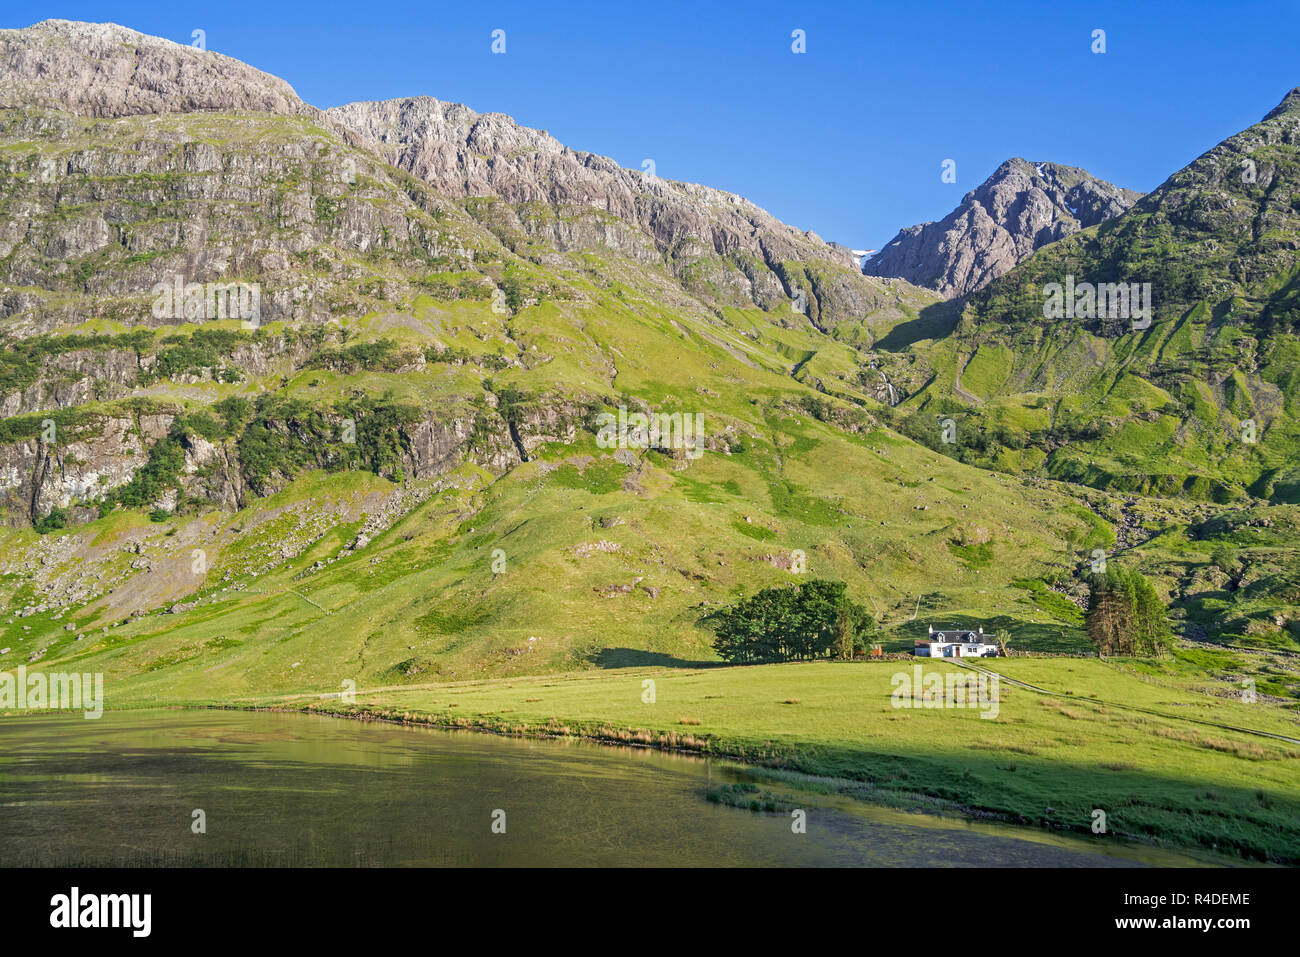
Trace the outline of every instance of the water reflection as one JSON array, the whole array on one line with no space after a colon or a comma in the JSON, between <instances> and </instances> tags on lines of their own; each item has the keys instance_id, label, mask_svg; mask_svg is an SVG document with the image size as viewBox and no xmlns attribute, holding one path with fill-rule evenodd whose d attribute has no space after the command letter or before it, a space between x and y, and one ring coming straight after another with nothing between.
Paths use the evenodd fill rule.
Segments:
<instances>
[{"instance_id":1,"label":"water reflection","mask_svg":"<svg viewBox=\"0 0 1300 957\"><path fill-rule=\"evenodd\" d=\"M825 795L808 794L806 834L792 833L790 815L756 813L706 802L708 788L741 780L747 771L731 763L637 749L616 749L572 741L530 740L292 714L221 711L108 712L100 721L44 716L0 719L0 865L505 866L1123 866L1196 861L1140 847L1120 847L1115 857L1088 842L891 811ZM203 812L207 833L192 833L196 809ZM504 833L493 833L494 812L504 812Z\"/></svg>"}]
</instances>

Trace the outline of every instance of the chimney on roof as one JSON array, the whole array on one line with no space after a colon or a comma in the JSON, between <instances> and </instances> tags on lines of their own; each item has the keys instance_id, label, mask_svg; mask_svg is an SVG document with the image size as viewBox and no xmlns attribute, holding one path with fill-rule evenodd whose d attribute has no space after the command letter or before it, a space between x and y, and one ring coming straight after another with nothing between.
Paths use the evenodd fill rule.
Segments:
<instances>
[{"instance_id":1,"label":"chimney on roof","mask_svg":"<svg viewBox=\"0 0 1300 957\"><path fill-rule=\"evenodd\" d=\"M983 630L982 626L979 626L979 631L980 635L983 635Z\"/></svg>"},{"instance_id":2,"label":"chimney on roof","mask_svg":"<svg viewBox=\"0 0 1300 957\"><path fill-rule=\"evenodd\" d=\"M933 624L929 625L929 633L932 635L934 633Z\"/></svg>"}]
</instances>

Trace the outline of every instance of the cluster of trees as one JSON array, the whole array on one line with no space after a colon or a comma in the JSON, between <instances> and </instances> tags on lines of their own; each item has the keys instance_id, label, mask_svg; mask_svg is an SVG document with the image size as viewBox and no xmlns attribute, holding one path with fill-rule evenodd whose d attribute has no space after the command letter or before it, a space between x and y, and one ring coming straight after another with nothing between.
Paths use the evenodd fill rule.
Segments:
<instances>
[{"instance_id":1,"label":"cluster of trees","mask_svg":"<svg viewBox=\"0 0 1300 957\"><path fill-rule=\"evenodd\" d=\"M939 453L967 464L984 466L1003 451L1008 449L1019 450L1042 441L1044 436L1037 433L1026 433L1018 428L954 404L940 404L924 412L915 412L905 415L893 409L890 425L897 431ZM956 425L955 442L949 443L944 441L941 421L952 416Z\"/></svg>"},{"instance_id":2,"label":"cluster of trees","mask_svg":"<svg viewBox=\"0 0 1300 957\"><path fill-rule=\"evenodd\" d=\"M893 409L891 424L897 431L935 451L969 464L981 465L990 461L1003 451L1030 448L1049 450L1073 443L1093 441L1104 438L1114 431L1112 423L1096 421L1058 422L1048 429L1024 429L1013 423L1003 422L978 412L952 404L941 404L924 412L915 412L905 415ZM942 418L953 417L957 427L956 442L944 443L940 423ZM1080 477L1070 476L1068 480L1086 482L1085 469L1076 469Z\"/></svg>"},{"instance_id":3,"label":"cluster of trees","mask_svg":"<svg viewBox=\"0 0 1300 957\"><path fill-rule=\"evenodd\" d=\"M415 357L401 349L395 341L385 338L376 340L337 347L330 345L322 346L310 356L305 366L312 368L327 368L346 374L354 374L361 371L395 372Z\"/></svg>"},{"instance_id":4,"label":"cluster of trees","mask_svg":"<svg viewBox=\"0 0 1300 957\"><path fill-rule=\"evenodd\" d=\"M1165 604L1152 586L1140 573L1111 566L1103 573L1094 574L1090 579L1090 599L1085 621L1089 637L1100 656L1115 655L1148 657L1162 655L1172 643L1172 634L1166 616Z\"/></svg>"},{"instance_id":5,"label":"cluster of trees","mask_svg":"<svg viewBox=\"0 0 1300 957\"><path fill-rule=\"evenodd\" d=\"M171 380L186 374L196 374L211 368L214 380L231 383L242 381L242 371L226 362L240 345L254 341L254 335L243 331L199 328L188 335L170 335L159 342L153 366L140 376L141 382L146 384L164 380Z\"/></svg>"},{"instance_id":6,"label":"cluster of trees","mask_svg":"<svg viewBox=\"0 0 1300 957\"><path fill-rule=\"evenodd\" d=\"M848 598L845 583L816 579L794 586L770 587L710 617L716 636L714 644L722 659L735 663L763 663L830 658L847 659L866 646L876 624L866 609Z\"/></svg>"},{"instance_id":7,"label":"cluster of trees","mask_svg":"<svg viewBox=\"0 0 1300 957\"><path fill-rule=\"evenodd\" d=\"M291 479L306 469L321 468L332 472L347 469L364 469L399 483L404 479L402 464L410 445L410 428L424 416L420 407L400 401L387 394L380 398L369 396L349 397L327 406L270 392L260 395L251 408L244 406L242 412L252 418L241 424L237 445L241 471L247 483L257 494L270 494L275 488L274 476ZM217 402L214 408L229 419L236 411ZM344 437L343 420L352 420L355 434Z\"/></svg>"}]
</instances>

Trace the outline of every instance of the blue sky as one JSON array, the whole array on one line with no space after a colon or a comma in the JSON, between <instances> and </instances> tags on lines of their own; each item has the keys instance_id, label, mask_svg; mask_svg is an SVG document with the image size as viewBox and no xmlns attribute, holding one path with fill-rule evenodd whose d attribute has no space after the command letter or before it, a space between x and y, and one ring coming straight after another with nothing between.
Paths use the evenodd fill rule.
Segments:
<instances>
[{"instance_id":1,"label":"blue sky","mask_svg":"<svg viewBox=\"0 0 1300 957\"><path fill-rule=\"evenodd\" d=\"M522 124L545 129L571 147L606 154L628 168L653 158L659 176L698 182L740 193L792 224L855 247L880 247L903 225L940 218L1011 155L1076 165L1123 186L1146 191L1225 137L1257 121L1300 82L1300 2L1016 2L956 4L911 2L582 3L358 2L180 4L169 2L34 3L6 0L0 25L19 28L49 17L112 22L188 44L194 29L205 29L207 46L287 79L307 102L323 107L358 100L425 94L511 115ZM491 53L492 30L506 30L506 55ZM940 182L944 159L956 161L956 184ZM1106 30L1106 53L1092 53L1092 30ZM805 30L807 53L793 54L791 32Z\"/></svg>"}]
</instances>

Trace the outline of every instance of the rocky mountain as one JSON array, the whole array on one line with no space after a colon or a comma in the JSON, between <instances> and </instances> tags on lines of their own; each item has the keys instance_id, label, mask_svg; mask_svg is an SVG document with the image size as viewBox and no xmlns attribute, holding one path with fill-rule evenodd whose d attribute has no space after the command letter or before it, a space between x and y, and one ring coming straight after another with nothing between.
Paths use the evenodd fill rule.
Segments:
<instances>
[{"instance_id":1,"label":"rocky mountain","mask_svg":"<svg viewBox=\"0 0 1300 957\"><path fill-rule=\"evenodd\" d=\"M0 30L0 107L29 109L40 107L82 116L107 117L216 110L243 110L292 115L312 115L319 112L303 103L287 82L225 56L113 25L49 19L26 29Z\"/></svg>"},{"instance_id":2,"label":"rocky mountain","mask_svg":"<svg viewBox=\"0 0 1300 957\"><path fill-rule=\"evenodd\" d=\"M429 185L418 204L449 214L439 199L500 198L503 203L470 202L451 217L470 220L529 261L554 264L557 252L605 249L631 261L664 263L689 295L719 306L773 308L796 301L799 311L824 329L896 306L900 290L863 278L847 250L784 224L737 195L620 168L608 158L567 149L544 132L523 128L502 114L485 114L425 97L320 110L303 103L286 82L216 53L144 35L110 24L88 24L54 20L23 30L0 30L0 106L10 142L58 138L85 146L41 158L42 167L11 182L9 209L22 211L5 229L65 260L101 251L108 259L89 279L101 295L107 275L123 290L160 281L181 257L188 280L201 282L232 276L269 278L262 309L269 318L303 314L304 289L319 298L340 292L337 260L325 275L290 283L283 253L300 252L320 237L250 242L245 229L215 229L242 191L291 227L319 200L332 205L336 236L366 252L408 232L408 224L378 221L373 197L354 202L364 188L330 192L333 185L378 187L388 176L370 176L375 164L399 167ZM207 204L191 206L186 237L165 244L177 255L162 255L162 240L136 228L131 235L88 202L80 215L58 214L58 236L43 236L38 224L51 204L30 201L30 191L59 177L65 206L86 183L85 176L154 175L152 203L167 185L156 177L183 177L190 192L208 190ZM220 137L194 140L195 125L211 113L247 113L235 151L278 166L286 150L312 160L319 175L309 184L282 174L274 197L261 188L272 177L234 158ZM64 273L63 266L28 262L31 249L21 251L1 278L21 286L42 286L34 274ZM31 291L15 303L12 289L0 315L44 312ZM410 206L405 184L395 183L383 205ZM218 234L224 238L198 255L181 249ZM457 256L472 256L473 240L449 239ZM112 254L116 246L137 269L128 277ZM285 147L256 146L259 136ZM15 247L5 239L0 260ZM165 228L142 213L153 229ZM203 223L200 212L219 219Z\"/></svg>"},{"instance_id":3,"label":"rocky mountain","mask_svg":"<svg viewBox=\"0 0 1300 957\"><path fill-rule=\"evenodd\" d=\"M860 276L846 251L784 224L736 195L625 170L603 157L573 151L504 117L426 98L318 110L302 102L287 83L229 58L110 25L50 21L0 35L0 328L0 494L7 523L42 523L53 513L80 522L124 500L170 510L188 501L237 508L283 487L303 470L362 463L325 435L362 410L382 429L369 464L402 479L434 480L470 461L498 475L527 460L538 445L568 434L628 366L616 344L596 334L612 308L655 317L646 357L665 352L664 336L706 344L740 366L864 400L880 387L860 380L852 349L821 339L828 330L851 339L869 324L889 326L932 300L922 290ZM288 456L252 454L249 431L306 444ZM247 304L256 292L256 315L233 312L231 289ZM395 381L416 397L378 401ZM514 374L529 379L529 388L498 386ZM353 375L391 377L353 387Z\"/></svg>"},{"instance_id":4,"label":"rocky mountain","mask_svg":"<svg viewBox=\"0 0 1300 957\"><path fill-rule=\"evenodd\" d=\"M901 278L950 298L964 296L988 284L1045 245L1112 218L1128 210L1142 194L1097 179L1084 170L1052 163L1033 163L1015 157L1002 164L984 183L964 196L959 206L943 220L905 228L862 267L865 275Z\"/></svg>"},{"instance_id":5,"label":"rocky mountain","mask_svg":"<svg viewBox=\"0 0 1300 957\"><path fill-rule=\"evenodd\" d=\"M909 393L896 409L899 430L941 453L976 466L1065 483L1083 498L1083 487L1123 496L1112 549L1146 554L1148 569L1169 581L1171 610L1190 636L1247 644L1300 637L1300 590L1294 524L1300 514L1300 170L1300 93L1297 88L1259 122L1215 145L1120 215L1044 246L1020 264L952 306L962 310L946 337L904 339L893 352L877 347L879 367ZM1238 562L1187 561L1183 549L1229 548ZM1185 514L1170 527L1149 519L1157 500ZM945 442L934 425L937 418L951 421L953 442ZM1069 310L1053 304L1069 288Z\"/></svg>"},{"instance_id":6,"label":"rocky mountain","mask_svg":"<svg viewBox=\"0 0 1300 957\"><path fill-rule=\"evenodd\" d=\"M430 184L439 194L455 197L495 196L516 208L483 221L517 252L526 254L528 242L562 251L605 247L637 261L664 261L687 286L730 302L770 308L804 290L811 319L829 326L875 308L881 289L857 282L840 269L857 270L851 251L784 224L740 196L696 184L667 180L649 171L624 169L607 157L568 148L543 131L522 127L503 114L479 114L464 106L425 96L379 102L354 103L326 110L328 118L358 134L385 160Z\"/></svg>"},{"instance_id":7,"label":"rocky mountain","mask_svg":"<svg viewBox=\"0 0 1300 957\"><path fill-rule=\"evenodd\" d=\"M1300 248L1300 207L1295 198L1300 189L1300 89L1295 89L1256 124L1214 146L1139 201L1124 215L1039 253L1012 273L971 299L968 305L974 319L998 319L1013 326L1021 322L1044 322L1041 294L1030 289L1035 282L1072 273L1078 282L1150 282L1154 288L1154 323L1179 321L1198 305L1231 324L1240 324L1258 334L1296 332L1294 273ZM1102 331L1104 323L1092 320L1089 327Z\"/></svg>"}]
</instances>

